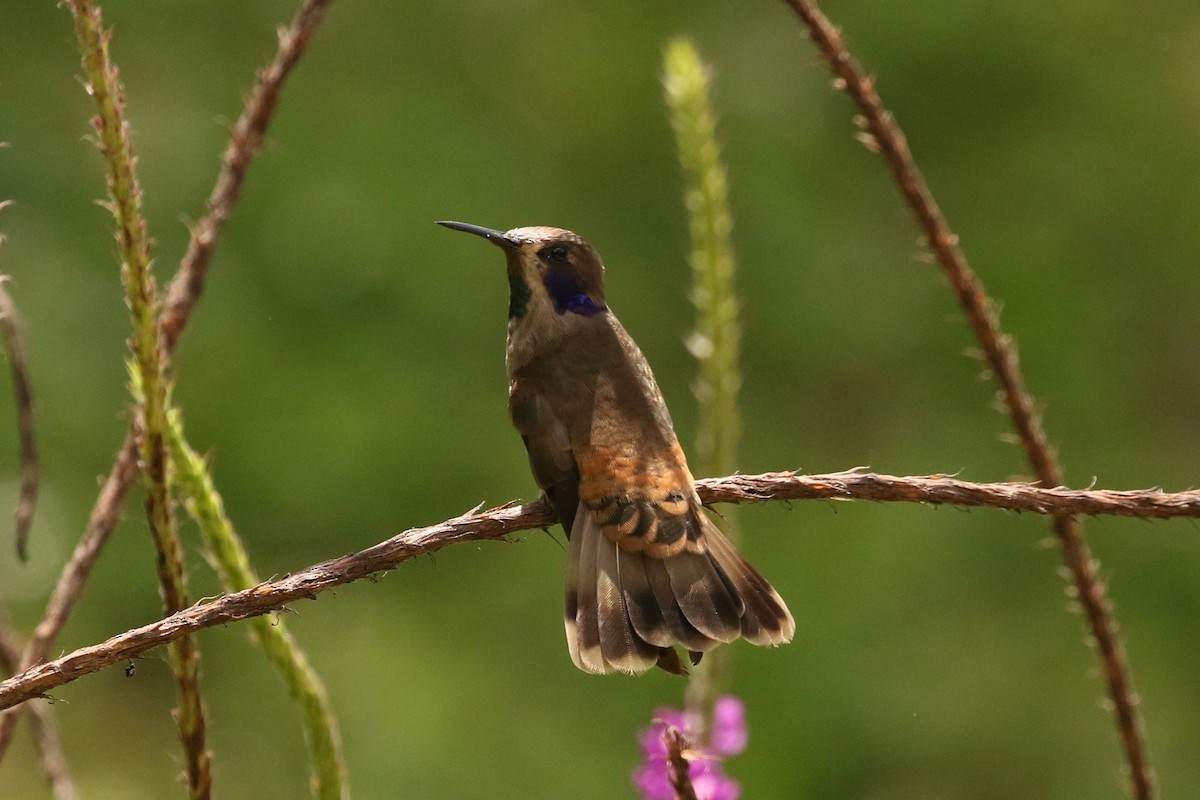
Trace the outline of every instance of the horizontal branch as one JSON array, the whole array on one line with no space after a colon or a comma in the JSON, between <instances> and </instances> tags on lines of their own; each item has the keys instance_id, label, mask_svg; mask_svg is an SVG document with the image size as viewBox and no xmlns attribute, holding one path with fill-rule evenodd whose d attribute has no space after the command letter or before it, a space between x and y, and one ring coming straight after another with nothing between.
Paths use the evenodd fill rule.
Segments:
<instances>
[{"instance_id":1,"label":"horizontal branch","mask_svg":"<svg viewBox=\"0 0 1200 800\"><path fill-rule=\"evenodd\" d=\"M192 606L166 618L120 634L98 644L82 648L51 662L41 663L0 684L0 709L12 707L71 681L207 627L226 624L280 610L298 599L313 599L320 592L394 568L405 561L460 542L499 539L519 531L547 527L557 522L549 506L540 500L524 505L507 505L483 511L476 510L432 526L411 529L361 551L320 563L294 574ZM853 470L831 474L806 476L782 473L699 480L698 490L704 503L815 499L895 501L996 508L1050 514L1108 514L1141 518L1200 517L1200 491L1179 492L1043 489L1024 483L977 484L942 476L898 477Z\"/></svg>"},{"instance_id":2,"label":"horizontal branch","mask_svg":"<svg viewBox=\"0 0 1200 800\"><path fill-rule=\"evenodd\" d=\"M1200 489L1168 494L1159 490L1078 490L1059 487L1047 489L1025 482L975 483L940 475L901 477L855 470L821 475L799 475L785 472L700 480L697 487L705 504L762 500L810 499L868 500L995 508L1051 515L1073 514L1088 515L1108 515L1158 519L1200 516Z\"/></svg>"}]
</instances>

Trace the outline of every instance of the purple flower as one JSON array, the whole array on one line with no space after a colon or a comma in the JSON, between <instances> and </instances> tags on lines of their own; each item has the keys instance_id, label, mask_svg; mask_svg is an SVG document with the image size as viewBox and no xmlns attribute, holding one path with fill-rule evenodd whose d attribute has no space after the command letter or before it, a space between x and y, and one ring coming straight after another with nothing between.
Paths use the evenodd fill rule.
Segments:
<instances>
[{"instance_id":1,"label":"purple flower","mask_svg":"<svg viewBox=\"0 0 1200 800\"><path fill-rule=\"evenodd\" d=\"M712 752L723 757L728 757L742 753L748 745L748 730L746 722L744 704L735 696L724 696L717 699L714 706L714 719L710 742Z\"/></svg>"},{"instance_id":2,"label":"purple flower","mask_svg":"<svg viewBox=\"0 0 1200 800\"><path fill-rule=\"evenodd\" d=\"M740 785L724 773L721 758L744 752L748 739L744 707L738 697L726 696L717 700L714 709L713 729L708 744L691 741L683 753L688 762L688 775L698 800L737 800L740 795ZM633 772L632 779L644 800L675 800L676 796L670 780L668 737L672 729L678 730L690 740L695 739L694 726L688 726L685 713L671 708L659 708L650 727L640 732L639 740L644 760Z\"/></svg>"},{"instance_id":3,"label":"purple flower","mask_svg":"<svg viewBox=\"0 0 1200 800\"><path fill-rule=\"evenodd\" d=\"M638 737L643 755L647 761L656 760L665 760L668 755L668 749L665 738L667 732L671 727L682 731L685 730L685 718L683 712L667 707L661 707L656 710L651 726L641 731Z\"/></svg>"}]
</instances>

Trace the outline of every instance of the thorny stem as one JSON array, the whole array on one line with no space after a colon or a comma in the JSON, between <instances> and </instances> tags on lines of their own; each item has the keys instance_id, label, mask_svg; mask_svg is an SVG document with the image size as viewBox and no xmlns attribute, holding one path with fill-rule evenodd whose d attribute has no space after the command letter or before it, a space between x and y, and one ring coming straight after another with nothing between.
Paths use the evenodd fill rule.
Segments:
<instances>
[{"instance_id":1,"label":"thorny stem","mask_svg":"<svg viewBox=\"0 0 1200 800\"><path fill-rule=\"evenodd\" d=\"M65 625L108 538L119 520L122 501L138 475L138 449L131 430L126 436L93 507L87 525L68 562L63 567L42 618L32 636L21 661L23 670L46 660L57 637ZM203 288L208 261L221 221L227 218L238 197L247 166L262 138L247 136L231 138L231 148L226 151L225 166L219 177L204 218L196 226L193 233L208 231L183 261L169 288L162 343L168 357L173 351ZM282 83L317 29L330 0L305 0L288 30L280 34L280 49L291 52L286 58L277 55L272 64L287 63L287 69L268 69L259 74L259 81L234 129L265 131L273 112ZM21 709L0 715L0 759L8 747Z\"/></svg>"},{"instance_id":2,"label":"thorny stem","mask_svg":"<svg viewBox=\"0 0 1200 800\"><path fill-rule=\"evenodd\" d=\"M691 245L692 299L697 311L697 329L688 343L700 369L695 385L700 421L694 460L701 474L725 474L735 469L741 430L738 395L741 384L739 364L740 339L739 306L734 281L736 267L732 242L732 214L729 206L728 180L716 134L716 118L709 99L711 79L710 70L702 61L694 45L684 37L668 43L664 53L664 92L683 173Z\"/></svg>"},{"instance_id":3,"label":"thorny stem","mask_svg":"<svg viewBox=\"0 0 1200 800\"><path fill-rule=\"evenodd\" d=\"M110 32L104 30L100 11L88 0L69 0L89 92L98 108L94 124L98 134L98 145L108 168L107 182L122 266L121 274L134 331L130 344L133 353L132 388L138 407L135 423L147 496L145 503L152 537L156 547L156 563L164 607L169 616L188 605L186 573L172 506L169 452L165 444L170 387L165 354L160 341L158 292L151 270L148 235L141 207L142 190L136 175L128 123L124 116L124 88L109 55ZM199 654L193 639L185 636L171 644L171 659L179 700L176 719L185 754L185 773L192 800L207 800L211 793L211 757L205 745L205 722L199 686Z\"/></svg>"},{"instance_id":4,"label":"thorny stem","mask_svg":"<svg viewBox=\"0 0 1200 800\"><path fill-rule=\"evenodd\" d=\"M0 684L0 709L10 708L73 680L199 630L282 610L297 600L314 598L320 592L392 569L406 561L457 543L500 539L523 530L547 528L557 522L549 505L540 502L473 512L428 527L411 529L359 552L322 562L290 575L195 605L164 619L125 632L96 645L84 647L51 662L38 664ZM788 472L701 480L696 485L704 503L799 499L864 499L985 506L1051 514L1064 512L1111 513L1137 517L1200 516L1200 492L1179 493L1048 490L1024 484L974 484L942 477L895 477L850 471L825 475L798 476Z\"/></svg>"},{"instance_id":5,"label":"thorny stem","mask_svg":"<svg viewBox=\"0 0 1200 800\"><path fill-rule=\"evenodd\" d=\"M300 708L313 771L313 796L319 800L341 800L349 797L348 781L337 723L324 685L300 646L287 630L283 620L272 620L264 616L253 619L253 637L271 664L283 678L294 700ZM225 513L223 501L214 484L207 463L191 447L185 437L181 414L174 408L169 415L169 442L177 472L178 485L187 498L186 507L198 525L210 560L220 577L222 587L228 592L249 589L260 582L242 542Z\"/></svg>"},{"instance_id":6,"label":"thorny stem","mask_svg":"<svg viewBox=\"0 0 1200 800\"><path fill-rule=\"evenodd\" d=\"M70 558L63 568L49 599L44 613L24 651L20 669L25 670L47 659L56 637L65 625L105 542L119 520L121 506L125 496L138 476L137 449L132 432L128 432L112 470L102 486L86 527ZM0 714L0 759L11 740L21 709Z\"/></svg>"},{"instance_id":7,"label":"thorny stem","mask_svg":"<svg viewBox=\"0 0 1200 800\"><path fill-rule=\"evenodd\" d=\"M971 270L951 230L914 161L903 132L876 92L874 79L866 75L846 47L838 29L822 13L813 0L785 0L805 24L836 78L837 86L851 97L861 111L866 144L883 155L901 192L919 221L926 241L951 284L984 351L989 366L1000 385L1004 403L1027 456L1041 485L1051 488L1062 484L1062 469L1044 431L1035 403L1025 386L1015 345L1000 329L997 313L978 276ZM1122 644L1104 583L1099 577L1099 563L1091 554L1079 522L1071 516L1055 516L1052 525L1100 654L1106 683L1129 768L1133 796L1137 800L1149 800L1153 795L1153 779L1143 739L1142 726Z\"/></svg>"},{"instance_id":8,"label":"thorny stem","mask_svg":"<svg viewBox=\"0 0 1200 800\"><path fill-rule=\"evenodd\" d=\"M52 708L48 705L35 706L31 708L30 720L39 757L39 766L50 788L55 800L78 800L78 794L68 766ZM0 615L0 667L8 674L15 674L20 662L21 650L18 641L19 635L5 616Z\"/></svg>"},{"instance_id":9,"label":"thorny stem","mask_svg":"<svg viewBox=\"0 0 1200 800\"><path fill-rule=\"evenodd\" d=\"M700 474L726 474L736 469L741 426L738 396L741 384L739 304L734 284L735 260L732 243L732 214L729 203L727 175L716 134L716 117L710 99L711 71L689 39L681 37L668 43L664 50L664 93L683 173L691 244L692 300L697 312L696 329L687 342L699 369L693 388L699 405L694 465ZM711 730L715 699L731 682L733 649L721 648L695 666L689 677L684 704L699 741L706 742ZM720 525L735 544L740 538L734 514L727 514Z\"/></svg>"},{"instance_id":10,"label":"thorny stem","mask_svg":"<svg viewBox=\"0 0 1200 800\"><path fill-rule=\"evenodd\" d=\"M20 446L20 464L21 480L18 503L15 512L16 547L19 559L24 560L28 557L28 537L37 500L39 485L39 462L36 446L32 384L29 376L21 321L15 305L4 285L8 276L0 276L0 335L10 368L17 411Z\"/></svg>"},{"instance_id":11,"label":"thorny stem","mask_svg":"<svg viewBox=\"0 0 1200 800\"><path fill-rule=\"evenodd\" d=\"M663 733L663 739L667 749L667 764L668 780L675 794L676 800L698 800L690 775L690 769L686 751L688 744L687 739L679 729L669 726Z\"/></svg>"}]
</instances>

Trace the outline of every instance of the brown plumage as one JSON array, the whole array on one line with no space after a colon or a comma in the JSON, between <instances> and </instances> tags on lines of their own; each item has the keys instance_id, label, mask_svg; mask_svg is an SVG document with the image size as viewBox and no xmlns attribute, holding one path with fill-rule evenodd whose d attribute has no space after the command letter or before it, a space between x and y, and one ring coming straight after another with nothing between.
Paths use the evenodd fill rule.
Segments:
<instances>
[{"instance_id":1,"label":"brown plumage","mask_svg":"<svg viewBox=\"0 0 1200 800\"><path fill-rule=\"evenodd\" d=\"M567 230L539 227L497 231L467 224L443 222L448 227L481 235L507 252L510 304L506 361L510 377L510 412L525 444L535 479L556 511L570 540L565 603L568 648L574 664L585 671L640 673L656 666L678 674L686 671L674 645L687 649L693 662L716 645L744 638L756 645L778 645L791 640L795 625L788 609L769 583L743 558L704 512L660 391L641 352L605 304L602 260L587 242Z\"/></svg>"}]
</instances>

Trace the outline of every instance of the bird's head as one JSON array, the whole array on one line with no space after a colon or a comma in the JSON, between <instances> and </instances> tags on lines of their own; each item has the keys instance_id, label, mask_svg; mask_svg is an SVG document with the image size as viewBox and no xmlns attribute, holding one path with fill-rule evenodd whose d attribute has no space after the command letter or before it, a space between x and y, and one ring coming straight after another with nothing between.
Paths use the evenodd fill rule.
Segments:
<instances>
[{"instance_id":1,"label":"bird's head","mask_svg":"<svg viewBox=\"0 0 1200 800\"><path fill-rule=\"evenodd\" d=\"M570 324L570 317L590 318L607 312L603 286L603 265L597 252L589 243L571 231L550 227L522 227L503 232L461 222L443 221L438 223L446 227L478 235L503 249L506 255L510 290L509 317L512 327L524 327L527 322L539 327L552 324L556 316L562 324Z\"/></svg>"}]
</instances>

